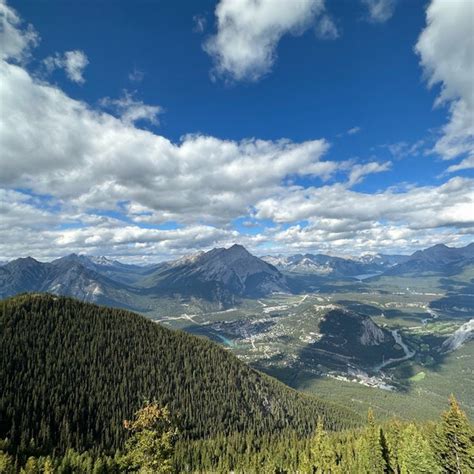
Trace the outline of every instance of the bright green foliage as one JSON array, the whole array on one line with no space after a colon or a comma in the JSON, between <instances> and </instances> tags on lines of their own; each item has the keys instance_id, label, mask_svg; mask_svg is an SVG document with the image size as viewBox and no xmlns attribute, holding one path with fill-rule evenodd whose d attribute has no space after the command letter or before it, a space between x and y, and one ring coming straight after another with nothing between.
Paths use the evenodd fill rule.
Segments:
<instances>
[{"instance_id":1,"label":"bright green foliage","mask_svg":"<svg viewBox=\"0 0 474 474\"><path fill-rule=\"evenodd\" d=\"M37 459L33 457L29 457L24 467L21 471L22 474L40 474L40 472Z\"/></svg>"},{"instance_id":2,"label":"bright green foliage","mask_svg":"<svg viewBox=\"0 0 474 474\"><path fill-rule=\"evenodd\" d=\"M400 444L398 449L399 471L402 474L418 473L435 474L442 471L437 465L435 457L431 447L427 439L422 434L415 424L411 423L403 429L400 439Z\"/></svg>"},{"instance_id":3,"label":"bright green foliage","mask_svg":"<svg viewBox=\"0 0 474 474\"><path fill-rule=\"evenodd\" d=\"M14 465L23 466L24 472L36 463L42 473L69 474L118 474L126 472L161 472L228 473L245 474L262 473L277 474L290 473L371 474L377 471L372 467L382 459L386 464L385 474L442 474L452 472L434 453L434 449L430 444L435 432L441 432L445 422L446 414L437 426L408 423L396 420L378 426L370 414L368 426L362 429L333 432L324 430L320 419L312 437L302 437L294 430L286 430L276 434L253 432L237 433L196 440L181 438L174 444L175 432L171 425L169 411L161 409L154 403L138 411L135 420L125 423L132 435L127 443L127 451L115 459L98 452L79 453L70 449L62 456L51 458L40 457L35 459L16 458L0 453L0 461L11 471L0 471L1 474L12 474L20 471L14 469ZM467 463L458 472L464 474L473 472ZM368 451L369 445L381 456L370 456ZM473 429L466 418L464 428ZM49 461L49 470L45 469Z\"/></svg>"},{"instance_id":4,"label":"bright green foliage","mask_svg":"<svg viewBox=\"0 0 474 474\"><path fill-rule=\"evenodd\" d=\"M399 472L399 455L400 443L402 434L403 426L401 422L396 419L392 419L388 425L387 424L383 432L383 440L385 443L385 448L384 457L386 461L389 471L397 473Z\"/></svg>"},{"instance_id":5,"label":"bright green foliage","mask_svg":"<svg viewBox=\"0 0 474 474\"><path fill-rule=\"evenodd\" d=\"M14 468L13 457L10 455L2 451L0 451L0 474L9 474L14 472Z\"/></svg>"},{"instance_id":6,"label":"bright green foliage","mask_svg":"<svg viewBox=\"0 0 474 474\"><path fill-rule=\"evenodd\" d=\"M442 414L442 421L436 433L435 448L439 461L446 473L466 474L474 472L474 431L465 414L461 409L455 397L451 396L449 402L450 405L448 410Z\"/></svg>"},{"instance_id":7,"label":"bright green foliage","mask_svg":"<svg viewBox=\"0 0 474 474\"><path fill-rule=\"evenodd\" d=\"M383 455L381 440L381 428L375 422L374 415L372 409L369 409L368 414L368 424L362 436L360 436L358 440L357 461L357 468L359 472L375 474L384 473L386 468L386 462Z\"/></svg>"},{"instance_id":8,"label":"bright green foliage","mask_svg":"<svg viewBox=\"0 0 474 474\"><path fill-rule=\"evenodd\" d=\"M310 441L310 447L309 451L303 459L301 466L301 471L305 473L322 473L331 472L335 467L335 453L329 437L324 428L322 420L319 417L316 427L316 432L314 436Z\"/></svg>"},{"instance_id":9,"label":"bright green foliage","mask_svg":"<svg viewBox=\"0 0 474 474\"><path fill-rule=\"evenodd\" d=\"M54 474L54 467L52 461L50 457L47 457L44 462L43 467L43 474Z\"/></svg>"},{"instance_id":10,"label":"bright green foliage","mask_svg":"<svg viewBox=\"0 0 474 474\"><path fill-rule=\"evenodd\" d=\"M125 447L125 452L121 464L129 471L144 474L166 474L172 472L172 460L173 448L177 434L177 430L172 425L169 411L166 407L162 409L155 403L149 403L135 413L135 419L124 423L125 428L132 433L131 437L127 440Z\"/></svg>"}]
</instances>

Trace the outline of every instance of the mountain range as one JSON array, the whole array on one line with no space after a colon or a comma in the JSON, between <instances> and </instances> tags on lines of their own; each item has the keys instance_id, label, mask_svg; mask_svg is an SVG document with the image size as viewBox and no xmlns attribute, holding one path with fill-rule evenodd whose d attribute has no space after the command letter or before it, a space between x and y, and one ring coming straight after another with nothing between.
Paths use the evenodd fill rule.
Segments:
<instances>
[{"instance_id":1,"label":"mountain range","mask_svg":"<svg viewBox=\"0 0 474 474\"><path fill-rule=\"evenodd\" d=\"M439 244L424 250L420 250L416 252L407 259L394 266L386 271L386 275L408 275L406 274L418 275L430 273L445 276L449 276L457 273L461 271L463 267L474 264L474 242L462 248L455 248L449 247L443 244Z\"/></svg>"},{"instance_id":2,"label":"mountain range","mask_svg":"<svg viewBox=\"0 0 474 474\"><path fill-rule=\"evenodd\" d=\"M380 254L363 256L357 259L336 257L323 254L298 254L290 256L265 256L261 258L284 272L335 277L352 277L363 276L374 273L380 273L406 260L409 256L397 255L384 255Z\"/></svg>"},{"instance_id":3,"label":"mountain range","mask_svg":"<svg viewBox=\"0 0 474 474\"><path fill-rule=\"evenodd\" d=\"M244 298L257 298L276 293L291 293L307 291L307 275L331 279L339 278L348 279L399 275L419 276L430 274L446 276L461 272L466 266L474 264L474 242L463 248L454 248L439 244L409 256L397 255L374 255L353 259L317 254L312 254L258 258L247 251L243 246L235 244L229 248L218 248L172 261L142 266L125 264L107 258L72 254L46 263L40 262L30 257L16 259L0 266L0 298L26 292L44 292L75 297L86 301L139 310L136 302L137 298L177 297L184 299L195 298L218 303L222 308L229 307Z\"/></svg>"}]
</instances>

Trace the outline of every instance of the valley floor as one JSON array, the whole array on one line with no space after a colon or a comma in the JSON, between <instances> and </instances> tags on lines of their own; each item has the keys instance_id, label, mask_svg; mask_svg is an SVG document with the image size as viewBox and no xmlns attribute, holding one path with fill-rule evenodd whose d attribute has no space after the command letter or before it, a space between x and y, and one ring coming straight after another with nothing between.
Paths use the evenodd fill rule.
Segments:
<instances>
[{"instance_id":1,"label":"valley floor","mask_svg":"<svg viewBox=\"0 0 474 474\"><path fill-rule=\"evenodd\" d=\"M202 306L199 301L188 301L183 305L173 301L169 314L147 314L165 325L207 337L224 345L242 360L295 388L346 404L364 414L371 405L380 416L387 417L395 415L408 418L427 419L435 417L445 404L450 393L454 393L470 416L474 416L474 342L463 336L462 344L450 352L445 352L444 341L474 316L473 308L455 308L448 311L437 309L437 302L445 300L447 293L437 278L392 278L378 278L355 282L336 281L318 291L301 295L278 294L258 300L245 300L238 306L222 310ZM361 347L353 347L353 354L338 350L348 341L337 340L332 348L318 344L323 336L318 326L328 312L335 309L344 309L368 316L380 327L393 333L392 346L400 356L388 357L383 351L368 362L360 363Z\"/></svg>"}]
</instances>

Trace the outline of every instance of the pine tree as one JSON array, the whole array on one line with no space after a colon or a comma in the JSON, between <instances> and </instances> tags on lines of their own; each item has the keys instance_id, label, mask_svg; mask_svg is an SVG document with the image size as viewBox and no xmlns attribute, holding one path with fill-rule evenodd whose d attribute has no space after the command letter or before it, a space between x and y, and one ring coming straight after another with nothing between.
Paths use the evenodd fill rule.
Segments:
<instances>
[{"instance_id":1,"label":"pine tree","mask_svg":"<svg viewBox=\"0 0 474 474\"><path fill-rule=\"evenodd\" d=\"M402 431L398 451L398 457L401 474L419 473L434 474L441 472L429 443L414 424L411 423Z\"/></svg>"},{"instance_id":2,"label":"pine tree","mask_svg":"<svg viewBox=\"0 0 474 474\"><path fill-rule=\"evenodd\" d=\"M392 419L386 426L384 432L386 442L387 450L385 455L387 459L387 463L389 472L393 472L398 474L400 472L399 465L399 447L402 433L403 429L402 425L400 421L396 419Z\"/></svg>"},{"instance_id":3,"label":"pine tree","mask_svg":"<svg viewBox=\"0 0 474 474\"><path fill-rule=\"evenodd\" d=\"M0 474L10 474L14 472L14 468L13 457L10 455L2 451L0 451Z\"/></svg>"},{"instance_id":4,"label":"pine tree","mask_svg":"<svg viewBox=\"0 0 474 474\"><path fill-rule=\"evenodd\" d=\"M39 474L40 472L38 465L37 459L33 457L29 457L26 463L24 468L20 471L23 474Z\"/></svg>"},{"instance_id":5,"label":"pine tree","mask_svg":"<svg viewBox=\"0 0 474 474\"><path fill-rule=\"evenodd\" d=\"M50 457L47 457L45 460L43 467L43 474L52 474L54 473L54 469L52 461Z\"/></svg>"},{"instance_id":6,"label":"pine tree","mask_svg":"<svg viewBox=\"0 0 474 474\"><path fill-rule=\"evenodd\" d=\"M375 474L383 474L386 468L386 464L383 456L382 447L380 440L380 427L376 425L374 415L372 409L369 409L368 414L368 426L359 438L357 454L357 472Z\"/></svg>"},{"instance_id":7,"label":"pine tree","mask_svg":"<svg viewBox=\"0 0 474 474\"><path fill-rule=\"evenodd\" d=\"M448 410L442 414L442 420L437 432L435 443L435 449L440 463L446 473L464 474L474 472L474 433L472 425L469 422L466 415L461 409L453 394L448 401L450 405Z\"/></svg>"},{"instance_id":8,"label":"pine tree","mask_svg":"<svg viewBox=\"0 0 474 474\"><path fill-rule=\"evenodd\" d=\"M319 416L317 423L315 435L313 437L310 443L310 449L302 463L301 470L306 473L329 473L334 471L336 464L335 453L328 435L324 428L322 420Z\"/></svg>"},{"instance_id":9,"label":"pine tree","mask_svg":"<svg viewBox=\"0 0 474 474\"><path fill-rule=\"evenodd\" d=\"M166 408L161 408L155 403L149 403L135 413L135 419L131 421L125 421L123 426L133 434L126 442L125 449L126 453L123 458L122 465L130 471L140 472L142 474L163 474L172 472L172 460L173 448L177 432L172 426L169 410Z\"/></svg>"}]
</instances>

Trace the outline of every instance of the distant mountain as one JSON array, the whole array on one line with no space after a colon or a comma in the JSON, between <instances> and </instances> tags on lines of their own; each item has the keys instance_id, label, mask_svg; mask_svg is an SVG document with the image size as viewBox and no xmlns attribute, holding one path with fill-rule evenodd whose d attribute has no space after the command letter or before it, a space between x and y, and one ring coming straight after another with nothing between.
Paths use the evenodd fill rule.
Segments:
<instances>
[{"instance_id":1,"label":"distant mountain","mask_svg":"<svg viewBox=\"0 0 474 474\"><path fill-rule=\"evenodd\" d=\"M264 296L276 292L290 292L285 278L276 268L251 254L243 246L235 245L227 249L223 248L215 249L177 260L149 266L126 265L103 257L95 257L73 254L60 258L49 263L42 263L30 257L17 259L0 268L0 298L24 292L38 291L76 297L82 300L139 310L132 295L139 294L145 297L172 296L200 298L217 303L223 307L234 304L237 298Z\"/></svg>"},{"instance_id":2,"label":"distant mountain","mask_svg":"<svg viewBox=\"0 0 474 474\"><path fill-rule=\"evenodd\" d=\"M30 257L16 259L10 262L0 268L0 296L4 297L13 295L18 293L30 291L38 291L48 278L49 269L50 265L42 263Z\"/></svg>"},{"instance_id":3,"label":"distant mountain","mask_svg":"<svg viewBox=\"0 0 474 474\"><path fill-rule=\"evenodd\" d=\"M292 274L325 276L338 278L353 277L362 277L374 274L395 275L433 273L448 275L458 273L464 266L474 263L474 242L462 248L454 248L439 244L424 250L420 250L409 256L403 255L369 254L356 258L343 258L320 254L298 254L290 256L263 256L263 260L273 265L284 273Z\"/></svg>"},{"instance_id":4,"label":"distant mountain","mask_svg":"<svg viewBox=\"0 0 474 474\"><path fill-rule=\"evenodd\" d=\"M125 264L116 260L112 260L103 256L94 256L71 254L51 262L56 264L63 261L73 264L79 264L99 274L107 277L115 281L128 285L134 285L146 275L160 267L164 264L137 265Z\"/></svg>"},{"instance_id":5,"label":"distant mountain","mask_svg":"<svg viewBox=\"0 0 474 474\"><path fill-rule=\"evenodd\" d=\"M219 248L198 254L163 265L145 279L142 284L150 291L162 294L176 294L201 298L219 303L223 306L234 304L236 298L249 297L258 297L278 292L290 292L285 278L277 268L248 252L243 246L236 244L227 249Z\"/></svg>"},{"instance_id":6,"label":"distant mountain","mask_svg":"<svg viewBox=\"0 0 474 474\"><path fill-rule=\"evenodd\" d=\"M21 446L33 439L39 452L49 448L63 452L70 447L80 450L101 448L112 454L123 446L125 435L123 420L130 419L145 400L155 400L161 405L168 405L185 439L217 436L256 431L275 435L286 428L306 436L311 433L319 415L328 429L343 429L360 423L360 418L350 410L297 392L251 368L215 343L178 331L173 331L133 313L84 303L68 298L32 294L20 296L1 302L0 323L0 439L7 438L13 446Z\"/></svg>"},{"instance_id":7,"label":"distant mountain","mask_svg":"<svg viewBox=\"0 0 474 474\"><path fill-rule=\"evenodd\" d=\"M357 259L336 257L322 254L298 254L290 256L268 256L262 257L263 260L273 265L282 272L335 277L354 277L362 275L382 272L394 265L405 260L408 257L400 255L366 255Z\"/></svg>"},{"instance_id":8,"label":"distant mountain","mask_svg":"<svg viewBox=\"0 0 474 474\"><path fill-rule=\"evenodd\" d=\"M128 307L126 293L133 289L98 272L94 263L86 257L73 254L48 263L40 262L30 257L14 260L0 268L0 297L5 297L25 292L46 292L74 297L83 300L122 307Z\"/></svg>"},{"instance_id":9,"label":"distant mountain","mask_svg":"<svg viewBox=\"0 0 474 474\"><path fill-rule=\"evenodd\" d=\"M458 273L462 270L463 267L470 264L474 264L474 243L461 248L449 247L443 244L439 244L424 250L417 251L403 262L386 271L384 275L417 275L429 273L447 276Z\"/></svg>"},{"instance_id":10,"label":"distant mountain","mask_svg":"<svg viewBox=\"0 0 474 474\"><path fill-rule=\"evenodd\" d=\"M382 268L387 268L406 261L409 257L408 255L388 254L366 254L354 259L362 263L367 264L374 264Z\"/></svg>"},{"instance_id":11,"label":"distant mountain","mask_svg":"<svg viewBox=\"0 0 474 474\"><path fill-rule=\"evenodd\" d=\"M125 264L107 258L72 254L47 263L40 262L30 257L17 259L0 266L0 298L24 292L39 291L71 296L87 301L143 311L153 306L150 300L159 297L197 298L218 304L222 308L229 307L243 298L258 298L274 293L299 293L321 287L324 278L363 278L376 275L412 275L434 274L446 276L458 273L469 264L474 265L474 243L462 248L451 248L444 245L438 245L409 256L372 255L351 259L318 254L295 255L287 257L276 257L270 256L259 258L251 254L242 246L236 244L229 248L218 248L172 261L143 266Z\"/></svg>"}]
</instances>

